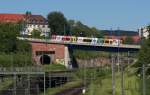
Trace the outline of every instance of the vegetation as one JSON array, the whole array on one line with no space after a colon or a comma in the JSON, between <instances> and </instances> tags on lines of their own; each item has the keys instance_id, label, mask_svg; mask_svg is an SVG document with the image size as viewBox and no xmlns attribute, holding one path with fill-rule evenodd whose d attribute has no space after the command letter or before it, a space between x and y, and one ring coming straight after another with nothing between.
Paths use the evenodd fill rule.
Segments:
<instances>
[{"instance_id":1,"label":"vegetation","mask_svg":"<svg viewBox=\"0 0 150 95\"><path fill-rule=\"evenodd\" d=\"M17 38L18 35L19 37L20 29L20 24L5 23L1 24L0 25L0 44L1 42L0 48L0 52L8 52L6 53L12 52L16 52L18 49L21 50L25 51L30 49L30 47L29 44L25 41L19 41ZM19 49L20 45L21 46L23 45L28 45L29 47L27 48L28 47L20 47L23 49Z\"/></svg>"},{"instance_id":2,"label":"vegetation","mask_svg":"<svg viewBox=\"0 0 150 95\"><path fill-rule=\"evenodd\" d=\"M112 83L111 68L107 68L103 67L101 68L97 68L83 69L79 69L75 72L74 77L72 82L68 82L68 83L59 87L53 88L48 88L46 92L46 95L56 95L54 94L59 93L69 89L72 88L79 86L84 83L87 84L86 89L86 94L84 95L112 95ZM142 78L137 76L136 76L135 72L132 72L133 70L131 67L129 71L125 70L124 73L124 93L127 95L142 95L143 86L142 83ZM115 76L115 95L121 95L121 73L116 71ZM150 90L150 84L149 86L150 80L150 79L146 78L146 94L149 95L150 93L149 88Z\"/></svg>"},{"instance_id":3,"label":"vegetation","mask_svg":"<svg viewBox=\"0 0 150 95\"><path fill-rule=\"evenodd\" d=\"M64 65L58 64L54 64L56 63L48 65L43 65L42 68L46 71L61 71L59 70L63 71L61 70L67 70L67 69Z\"/></svg>"},{"instance_id":4,"label":"vegetation","mask_svg":"<svg viewBox=\"0 0 150 95\"><path fill-rule=\"evenodd\" d=\"M32 56L30 52L23 52L9 53L4 53L4 52L0 54L0 67L20 67L29 66L33 65L32 59L31 55Z\"/></svg>"},{"instance_id":5,"label":"vegetation","mask_svg":"<svg viewBox=\"0 0 150 95\"><path fill-rule=\"evenodd\" d=\"M5 23L7 24L0 24L0 44L1 42L0 48L0 52L13 52L16 48L17 43L17 39L16 38L18 34L19 36L19 30L18 26L19 28L18 24L11 24Z\"/></svg>"},{"instance_id":6,"label":"vegetation","mask_svg":"<svg viewBox=\"0 0 150 95\"><path fill-rule=\"evenodd\" d=\"M63 35L69 35L78 36L93 37L103 37L103 36L102 32L94 27L91 28L86 25L83 24L79 21L69 20L68 21L65 17L63 13L54 11L54 12L49 13L47 18L48 18L49 27L51 28L51 32L53 32L50 34Z\"/></svg>"},{"instance_id":7,"label":"vegetation","mask_svg":"<svg viewBox=\"0 0 150 95\"><path fill-rule=\"evenodd\" d=\"M47 19L48 17L48 22L49 26L51 29L51 34L64 35L65 35L65 30L67 30L68 25L67 24L67 20L64 15L63 13L55 11L56 12L53 12L49 13Z\"/></svg>"},{"instance_id":8,"label":"vegetation","mask_svg":"<svg viewBox=\"0 0 150 95\"><path fill-rule=\"evenodd\" d=\"M12 66L12 64L15 66L23 66L27 65L32 64L31 55L31 45L26 41L21 41L17 39L18 34L19 35L21 28L21 27L20 23L16 24L12 23L4 23L2 24L1 22L0 27L0 44L1 42L0 49L0 66Z\"/></svg>"},{"instance_id":9,"label":"vegetation","mask_svg":"<svg viewBox=\"0 0 150 95\"><path fill-rule=\"evenodd\" d=\"M83 59L91 59L99 57L109 57L110 55L110 53L98 51L93 51L79 50L74 50L73 55L76 57L74 58Z\"/></svg>"},{"instance_id":10,"label":"vegetation","mask_svg":"<svg viewBox=\"0 0 150 95\"><path fill-rule=\"evenodd\" d=\"M134 44L134 42L131 36L127 36L123 43L126 44Z\"/></svg>"},{"instance_id":11,"label":"vegetation","mask_svg":"<svg viewBox=\"0 0 150 95\"><path fill-rule=\"evenodd\" d=\"M145 64L145 66L149 66L150 64L150 34L149 37L146 39L144 39L143 43L142 43L140 51L138 55L138 60L136 66L137 67L142 67L143 64ZM149 74L150 74L150 69L148 69L146 73ZM150 26L147 27L149 31L150 33ZM138 70L140 71L143 69Z\"/></svg>"},{"instance_id":12,"label":"vegetation","mask_svg":"<svg viewBox=\"0 0 150 95\"><path fill-rule=\"evenodd\" d=\"M41 38L41 32L39 30L33 29L33 31L31 33L31 37L34 38Z\"/></svg>"},{"instance_id":13,"label":"vegetation","mask_svg":"<svg viewBox=\"0 0 150 95\"><path fill-rule=\"evenodd\" d=\"M130 31L120 30L105 30L103 31L104 35L106 35L113 36L111 35L118 36L134 36L138 35L138 32L134 31Z\"/></svg>"},{"instance_id":14,"label":"vegetation","mask_svg":"<svg viewBox=\"0 0 150 95\"><path fill-rule=\"evenodd\" d=\"M82 83L82 81L80 80L76 81L72 81L65 84L59 87L53 88L51 88L47 89L46 94L47 95L54 95L61 92L69 89L72 88L80 86ZM44 93L40 94L43 95L44 95Z\"/></svg>"},{"instance_id":15,"label":"vegetation","mask_svg":"<svg viewBox=\"0 0 150 95\"><path fill-rule=\"evenodd\" d=\"M86 94L84 95L112 95L112 81L111 68L107 68L103 67L102 68L88 69L82 69L77 71L77 76L79 76L79 78L83 79L85 82L89 84L86 88ZM124 71L124 91L125 95L142 95L143 85L142 86L142 81L143 81L141 77L136 76L135 72L132 71L134 70L133 68L129 68L129 71L127 70ZM115 76L115 95L121 95L121 73L116 71ZM146 92L147 94L145 95L149 95L150 93L149 88L150 90L150 79L148 78L145 79L146 85Z\"/></svg>"},{"instance_id":16,"label":"vegetation","mask_svg":"<svg viewBox=\"0 0 150 95\"><path fill-rule=\"evenodd\" d=\"M112 78L108 76L103 77L105 78L97 78L96 81L92 81L92 82L89 86L87 90L87 91L86 95L112 95ZM124 84L124 93L127 95L141 95L142 91L140 83L140 78L136 77L138 76L132 75L131 76L126 73L125 74L124 79L125 77ZM120 73L118 73L116 74L116 78L115 83L116 81L115 88L115 95L121 95L121 80Z\"/></svg>"},{"instance_id":17,"label":"vegetation","mask_svg":"<svg viewBox=\"0 0 150 95\"><path fill-rule=\"evenodd\" d=\"M71 30L70 35L78 36L89 37L103 37L103 35L102 31L99 30L94 27L91 28L86 25L85 25L79 21L77 21L77 22L73 20L69 20L68 23L70 27L70 32Z\"/></svg>"},{"instance_id":18,"label":"vegetation","mask_svg":"<svg viewBox=\"0 0 150 95\"><path fill-rule=\"evenodd\" d=\"M100 68L86 68L78 69L75 74L75 77L78 79L85 79L83 78L90 79L96 79L100 77L104 77L109 74L111 73L111 69L109 68L105 69L107 68L98 67Z\"/></svg>"},{"instance_id":19,"label":"vegetation","mask_svg":"<svg viewBox=\"0 0 150 95\"><path fill-rule=\"evenodd\" d=\"M13 80L9 78L4 78L2 82L0 82L0 91L5 90L12 84L13 84Z\"/></svg>"},{"instance_id":20,"label":"vegetation","mask_svg":"<svg viewBox=\"0 0 150 95\"><path fill-rule=\"evenodd\" d=\"M141 65L144 64L146 65L150 64L150 39L146 39L143 44L139 53L137 65L139 66L143 66Z\"/></svg>"}]
</instances>

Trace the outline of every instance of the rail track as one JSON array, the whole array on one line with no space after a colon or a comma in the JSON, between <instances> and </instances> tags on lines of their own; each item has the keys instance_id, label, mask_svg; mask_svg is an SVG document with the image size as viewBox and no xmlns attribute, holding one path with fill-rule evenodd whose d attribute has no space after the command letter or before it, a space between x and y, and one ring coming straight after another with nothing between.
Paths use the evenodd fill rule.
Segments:
<instances>
[{"instance_id":1,"label":"rail track","mask_svg":"<svg viewBox=\"0 0 150 95\"><path fill-rule=\"evenodd\" d=\"M83 87L85 86L82 85L68 89L54 95L81 95L82 93Z\"/></svg>"}]
</instances>

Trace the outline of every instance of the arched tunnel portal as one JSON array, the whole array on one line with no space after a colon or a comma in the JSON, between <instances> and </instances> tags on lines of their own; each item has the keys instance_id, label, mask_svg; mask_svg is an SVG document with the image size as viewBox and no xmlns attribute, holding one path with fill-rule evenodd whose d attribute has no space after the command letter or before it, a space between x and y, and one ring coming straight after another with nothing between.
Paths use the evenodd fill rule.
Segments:
<instances>
[{"instance_id":1,"label":"arched tunnel portal","mask_svg":"<svg viewBox=\"0 0 150 95\"><path fill-rule=\"evenodd\" d=\"M47 55L42 55L40 58L40 63L43 65L50 64L51 62L51 57Z\"/></svg>"}]
</instances>

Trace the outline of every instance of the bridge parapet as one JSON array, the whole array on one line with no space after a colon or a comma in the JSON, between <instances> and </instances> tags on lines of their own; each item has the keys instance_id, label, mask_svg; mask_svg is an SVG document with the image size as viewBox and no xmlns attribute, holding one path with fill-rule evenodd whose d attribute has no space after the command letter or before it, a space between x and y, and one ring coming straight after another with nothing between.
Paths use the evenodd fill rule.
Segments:
<instances>
[{"instance_id":1,"label":"bridge parapet","mask_svg":"<svg viewBox=\"0 0 150 95\"><path fill-rule=\"evenodd\" d=\"M46 39L42 39L28 38L18 37L18 39L23 40L27 40L32 42L43 43L49 43L56 44L60 44L69 45L67 44L74 45L78 45L91 46L95 46L108 47L114 47L118 48L116 47L123 48L130 48L139 49L142 47L139 45L135 45L123 44L116 46L118 45L111 45L107 44L109 45L105 44L91 44L85 43L81 43L71 42L73 43L67 42L63 42L57 41Z\"/></svg>"}]
</instances>

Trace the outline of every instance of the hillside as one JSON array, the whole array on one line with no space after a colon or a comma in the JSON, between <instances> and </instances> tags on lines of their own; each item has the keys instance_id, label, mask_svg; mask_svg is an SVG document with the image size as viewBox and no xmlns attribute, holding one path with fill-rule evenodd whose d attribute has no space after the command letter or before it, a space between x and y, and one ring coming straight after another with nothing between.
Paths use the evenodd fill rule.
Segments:
<instances>
[{"instance_id":1,"label":"hillside","mask_svg":"<svg viewBox=\"0 0 150 95\"><path fill-rule=\"evenodd\" d=\"M134 36L138 35L138 32L137 31L133 31L121 30L102 30L102 31L105 36L113 36L111 35L116 36Z\"/></svg>"}]
</instances>

